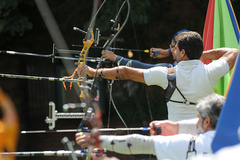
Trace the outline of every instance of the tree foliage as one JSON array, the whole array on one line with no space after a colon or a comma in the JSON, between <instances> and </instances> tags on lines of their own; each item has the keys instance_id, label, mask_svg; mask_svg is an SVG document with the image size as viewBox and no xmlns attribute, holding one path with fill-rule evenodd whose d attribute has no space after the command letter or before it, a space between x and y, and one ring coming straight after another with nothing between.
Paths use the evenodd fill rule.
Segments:
<instances>
[{"instance_id":1,"label":"tree foliage","mask_svg":"<svg viewBox=\"0 0 240 160\"><path fill-rule=\"evenodd\" d=\"M20 10L20 6L22 2L23 4L22 0L1 0L0 3L0 33L9 32L13 37L17 35L21 36L23 35L25 30L29 30L32 29L32 22L29 21L29 17L28 16L23 14Z\"/></svg>"}]
</instances>

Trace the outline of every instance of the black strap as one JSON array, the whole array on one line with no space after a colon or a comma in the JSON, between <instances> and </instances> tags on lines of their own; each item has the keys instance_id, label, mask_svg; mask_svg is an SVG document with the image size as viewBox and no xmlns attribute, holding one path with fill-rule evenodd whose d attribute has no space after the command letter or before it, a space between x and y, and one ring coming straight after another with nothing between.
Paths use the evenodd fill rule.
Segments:
<instances>
[{"instance_id":1,"label":"black strap","mask_svg":"<svg viewBox=\"0 0 240 160\"><path fill-rule=\"evenodd\" d=\"M168 100L172 102L185 104L190 105L195 105L197 104L189 101L180 101Z\"/></svg>"},{"instance_id":2,"label":"black strap","mask_svg":"<svg viewBox=\"0 0 240 160\"><path fill-rule=\"evenodd\" d=\"M197 153L196 148L195 150L195 145L196 137L192 137L190 140L187 153L186 155L186 159L191 158L190 156L196 155Z\"/></svg>"},{"instance_id":3,"label":"black strap","mask_svg":"<svg viewBox=\"0 0 240 160\"><path fill-rule=\"evenodd\" d=\"M174 72L173 73L169 73L168 72L167 77L169 84L168 82L168 86L165 90L165 97L167 102L171 99L172 95L176 88L175 85L176 87L176 76Z\"/></svg>"},{"instance_id":4,"label":"black strap","mask_svg":"<svg viewBox=\"0 0 240 160\"><path fill-rule=\"evenodd\" d=\"M168 86L165 90L165 97L167 102L170 101L172 102L185 104L190 105L196 105L196 103L188 101L179 89L176 84L176 76L175 72L171 72L173 73L168 73L167 77L168 81L169 81ZM182 97L183 97L184 101L179 101L171 100L171 98L176 88Z\"/></svg>"}]
</instances>

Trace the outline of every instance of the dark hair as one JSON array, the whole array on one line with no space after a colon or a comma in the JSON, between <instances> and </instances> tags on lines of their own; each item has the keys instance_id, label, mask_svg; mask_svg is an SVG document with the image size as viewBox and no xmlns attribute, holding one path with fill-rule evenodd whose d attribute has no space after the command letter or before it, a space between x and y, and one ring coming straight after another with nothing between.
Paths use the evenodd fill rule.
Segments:
<instances>
[{"instance_id":1,"label":"dark hair","mask_svg":"<svg viewBox=\"0 0 240 160\"><path fill-rule=\"evenodd\" d=\"M181 30L176 33L175 34L172 39L175 43L177 42L176 38L180 33L184 32L188 32L190 31L186 29L182 29L184 30Z\"/></svg>"},{"instance_id":2,"label":"dark hair","mask_svg":"<svg viewBox=\"0 0 240 160\"><path fill-rule=\"evenodd\" d=\"M190 60L195 59L200 59L201 56L203 51L203 42L201 36L196 32L194 32L190 31L185 34L180 38L179 39L178 43L178 47L180 51L183 49L184 49L187 56Z\"/></svg>"}]
</instances>

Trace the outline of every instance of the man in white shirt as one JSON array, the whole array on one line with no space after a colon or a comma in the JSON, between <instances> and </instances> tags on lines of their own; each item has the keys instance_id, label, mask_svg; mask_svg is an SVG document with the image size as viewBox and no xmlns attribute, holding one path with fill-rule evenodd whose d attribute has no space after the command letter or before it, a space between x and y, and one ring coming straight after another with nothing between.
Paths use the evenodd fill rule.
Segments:
<instances>
[{"instance_id":1,"label":"man in white shirt","mask_svg":"<svg viewBox=\"0 0 240 160\"><path fill-rule=\"evenodd\" d=\"M162 159L183 160L189 158L194 155L207 154L212 153L211 146L212 141L215 134L215 129L221 109L225 101L224 97L216 94L212 94L200 100L196 107L198 111L198 121L196 127L198 133L197 137L190 134L180 134L172 136L160 136L162 135L154 136L147 136L136 134L121 136L104 136L102 135L99 137L101 142L101 147L114 152L118 153L131 155L132 154L149 154L156 155L158 160ZM89 133L76 133L76 139L77 143L83 148L87 147L89 145L90 135Z\"/></svg>"},{"instance_id":2,"label":"man in white shirt","mask_svg":"<svg viewBox=\"0 0 240 160\"><path fill-rule=\"evenodd\" d=\"M171 68L161 67L156 67L148 69L140 69L123 66L112 68L102 68L97 70L87 66L78 67L78 75L85 74L91 77L93 77L97 71L97 77L116 80L131 80L149 85L157 85L167 90L166 94L168 100L167 104L168 110L168 119L174 121L197 118L196 104L198 100L214 92L214 88L218 80L233 68L238 53L238 49L222 48L216 49L203 52L203 44L201 36L195 32L185 32L182 36L178 36L177 43L173 52L175 58L178 63L175 67ZM217 60L205 66L200 60L202 60L206 59ZM168 82L172 77L173 82Z\"/></svg>"},{"instance_id":3,"label":"man in white shirt","mask_svg":"<svg viewBox=\"0 0 240 160\"><path fill-rule=\"evenodd\" d=\"M218 150L215 154L209 155L205 156L207 155L200 155L192 158L191 160L225 160L229 159L234 160L239 160L240 154L240 143L237 144L232 146L230 146L224 147ZM240 126L238 129L238 138L240 141Z\"/></svg>"}]
</instances>

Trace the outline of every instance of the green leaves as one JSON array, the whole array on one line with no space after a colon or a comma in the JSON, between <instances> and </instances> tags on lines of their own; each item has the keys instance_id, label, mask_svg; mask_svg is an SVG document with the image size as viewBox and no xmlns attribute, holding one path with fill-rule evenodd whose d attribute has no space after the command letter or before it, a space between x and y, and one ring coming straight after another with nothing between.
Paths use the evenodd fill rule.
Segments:
<instances>
[{"instance_id":1,"label":"green leaves","mask_svg":"<svg viewBox=\"0 0 240 160\"><path fill-rule=\"evenodd\" d=\"M148 23L148 17L147 8L150 6L150 2L145 0L140 0L142 1L131 1L132 8L131 9L131 17L133 21L133 23L144 24Z\"/></svg>"},{"instance_id":2,"label":"green leaves","mask_svg":"<svg viewBox=\"0 0 240 160\"><path fill-rule=\"evenodd\" d=\"M7 32L11 32L9 33L13 36L21 36L24 34L25 30L29 30L32 29L32 23L28 20L29 18L21 13L18 8L19 5L21 5L21 0L1 0L0 3L0 33Z\"/></svg>"}]
</instances>

